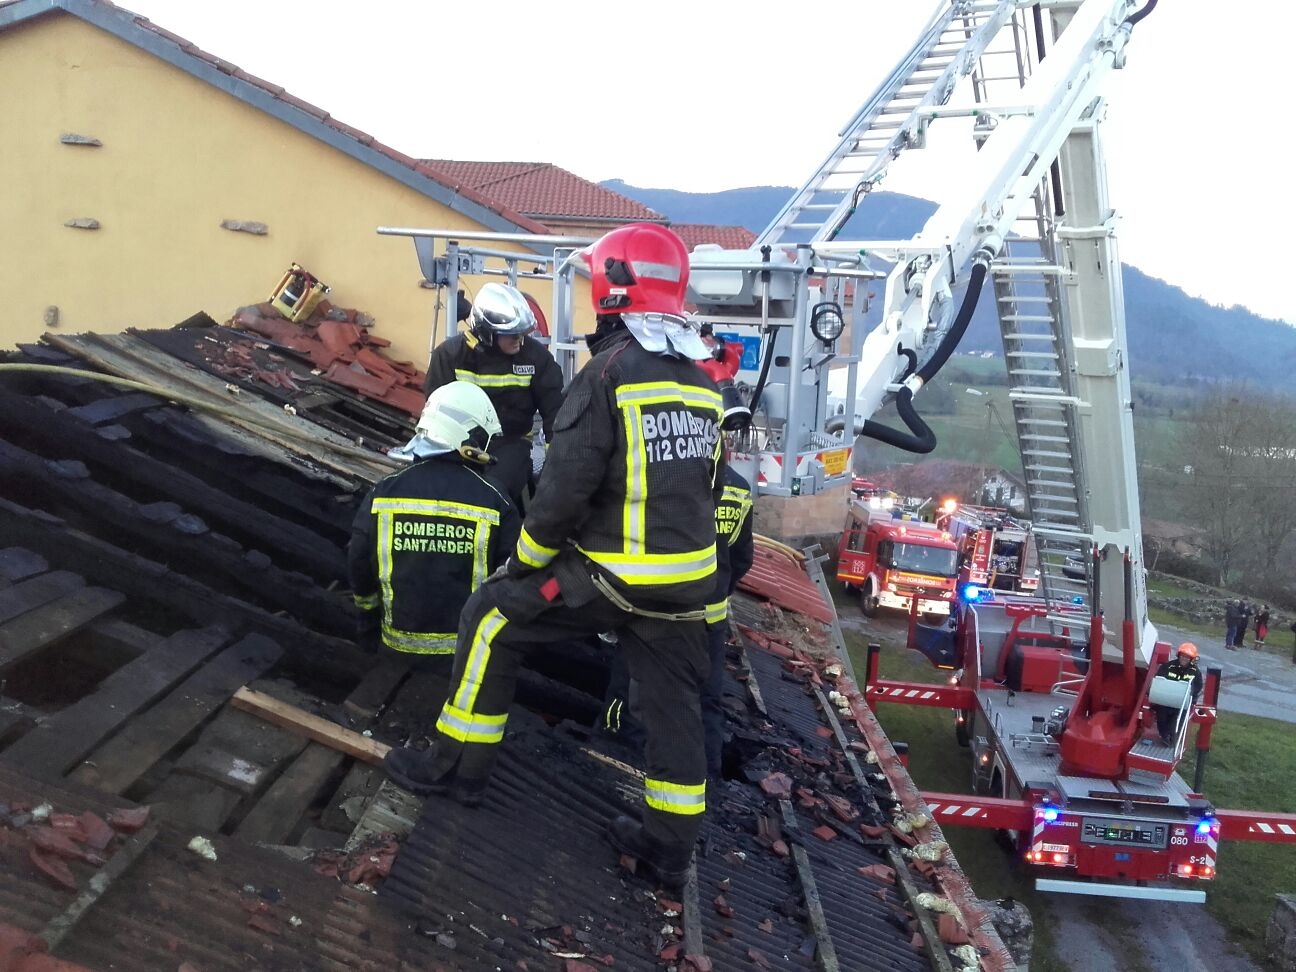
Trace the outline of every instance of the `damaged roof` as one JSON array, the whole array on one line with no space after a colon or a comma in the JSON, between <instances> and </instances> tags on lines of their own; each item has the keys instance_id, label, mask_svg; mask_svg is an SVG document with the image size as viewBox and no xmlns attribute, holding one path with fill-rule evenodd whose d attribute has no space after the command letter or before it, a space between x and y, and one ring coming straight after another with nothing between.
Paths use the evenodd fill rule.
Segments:
<instances>
[{"instance_id":1,"label":"damaged roof","mask_svg":"<svg viewBox=\"0 0 1296 972\"><path fill-rule=\"evenodd\" d=\"M472 810L436 796L422 805L386 782L374 763L384 748L425 734L447 692L444 678L356 652L343 562L351 515L368 485L391 468L382 445L401 436L408 415L317 372L295 390L257 373L291 360L291 339L203 322L195 315L184 328L56 338L8 354L0 386L0 865L12 878L0 883L0 971L43 968L42 949L72 968L211 972L218 969L630 969L835 968L844 969L1007 968L1011 965L901 765L832 650L830 627L808 612L816 589L794 556L767 565L773 594L798 592L786 605L748 592L735 599L738 636L727 662L725 780L713 791L695 879L677 900L626 872L601 838L608 819L642 800L635 755L594 730L611 657L596 644L545 645L522 672L498 771L482 807ZM246 703L252 695L317 720L352 741L350 749L292 730ZM917 905L923 890L952 901L955 918Z\"/></svg>"}]
</instances>

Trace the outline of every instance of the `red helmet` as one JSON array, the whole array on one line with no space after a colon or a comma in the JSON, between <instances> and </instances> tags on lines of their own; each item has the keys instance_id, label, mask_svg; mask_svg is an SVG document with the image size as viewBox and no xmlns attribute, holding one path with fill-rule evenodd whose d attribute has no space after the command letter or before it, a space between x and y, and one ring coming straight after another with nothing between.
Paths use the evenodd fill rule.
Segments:
<instances>
[{"instance_id":1,"label":"red helmet","mask_svg":"<svg viewBox=\"0 0 1296 972\"><path fill-rule=\"evenodd\" d=\"M1192 659L1198 658L1198 650L1194 643L1188 642L1183 642L1178 648L1176 653L1180 655L1185 655Z\"/></svg>"},{"instance_id":2,"label":"red helmet","mask_svg":"<svg viewBox=\"0 0 1296 972\"><path fill-rule=\"evenodd\" d=\"M584 252L591 271L591 291L596 313L662 313L683 316L689 269L688 253L684 243L675 233L663 226L651 223L635 223L611 230Z\"/></svg>"}]
</instances>

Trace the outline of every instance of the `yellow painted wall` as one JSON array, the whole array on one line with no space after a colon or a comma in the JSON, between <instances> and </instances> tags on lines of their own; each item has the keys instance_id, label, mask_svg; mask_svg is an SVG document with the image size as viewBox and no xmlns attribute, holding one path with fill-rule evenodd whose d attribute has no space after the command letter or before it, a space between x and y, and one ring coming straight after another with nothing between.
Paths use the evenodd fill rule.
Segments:
<instances>
[{"instance_id":1,"label":"yellow painted wall","mask_svg":"<svg viewBox=\"0 0 1296 972\"><path fill-rule=\"evenodd\" d=\"M365 311L377 319L373 332L392 341L395 355L425 366L435 293L419 287L420 273L410 239L377 236L377 225L483 228L396 181L175 67L68 14L58 13L0 31L0 348L37 339L45 330L46 308L56 305L62 333L167 327L201 310L223 322L241 305L264 301L294 260L332 287L331 302ZM223 219L259 221L270 227L265 237L221 229ZM577 282L578 332L592 328L587 284ZM547 311L552 301L548 282L532 281L526 287ZM64 132L98 138L102 148L61 144ZM95 218L102 227L93 231L67 228L65 220ZM471 290L494 277L466 279Z\"/></svg>"}]
</instances>

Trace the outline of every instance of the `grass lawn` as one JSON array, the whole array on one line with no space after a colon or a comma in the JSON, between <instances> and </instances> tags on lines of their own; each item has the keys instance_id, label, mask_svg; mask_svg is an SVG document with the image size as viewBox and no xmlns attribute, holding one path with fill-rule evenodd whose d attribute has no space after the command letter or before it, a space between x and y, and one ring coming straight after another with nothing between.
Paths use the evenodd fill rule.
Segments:
<instances>
[{"instance_id":1,"label":"grass lawn","mask_svg":"<svg viewBox=\"0 0 1296 972\"><path fill-rule=\"evenodd\" d=\"M1204 784L1205 793L1222 808L1282 811L1296 809L1296 727L1266 719L1225 713L1215 728ZM1207 907L1231 934L1263 965L1263 937L1276 891L1296 892L1296 846L1230 841L1221 845L1219 876L1208 891ZM1011 896L1027 905L1035 921L1035 951L1031 964L1032 972L1057 972L1078 966L1063 961L1056 951L1050 896L1034 891L1033 880L988 831L950 827L943 829L955 855L979 896L990 899ZM891 739L909 743L910 774L922 790L971 793L969 752L955 744L951 713L943 709L882 704L876 713ZM884 639L880 666L883 677L912 681L938 681L944 677L921 656ZM866 638L848 630L843 632L857 672L866 670ZM853 613L855 604L839 596L839 609ZM1194 765L1190 757L1182 766L1183 774L1190 779ZM1118 915L1107 912L1101 920L1111 926ZM1185 906L1186 920L1190 920L1191 906ZM1131 955L1139 952L1131 941Z\"/></svg>"}]
</instances>

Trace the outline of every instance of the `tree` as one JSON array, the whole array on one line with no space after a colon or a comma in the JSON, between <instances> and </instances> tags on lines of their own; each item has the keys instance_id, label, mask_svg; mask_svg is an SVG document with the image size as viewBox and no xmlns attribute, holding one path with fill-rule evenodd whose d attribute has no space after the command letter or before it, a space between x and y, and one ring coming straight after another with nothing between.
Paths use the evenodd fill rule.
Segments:
<instances>
[{"instance_id":1,"label":"tree","mask_svg":"<svg viewBox=\"0 0 1296 972\"><path fill-rule=\"evenodd\" d=\"M1261 420L1264 407L1260 399L1250 394L1245 384L1234 384L1215 389L1193 410L1192 419L1181 436L1180 446L1188 481L1182 500L1184 511L1203 532L1203 549L1216 567L1218 584L1225 586L1240 551L1257 536L1252 482L1257 466L1257 455L1266 447L1263 440L1267 433Z\"/></svg>"},{"instance_id":2,"label":"tree","mask_svg":"<svg viewBox=\"0 0 1296 972\"><path fill-rule=\"evenodd\" d=\"M1257 397L1253 440L1255 444L1248 457L1249 477L1249 514L1254 525L1254 549L1257 566L1269 576L1276 571L1279 551L1296 526L1296 406L1289 400L1272 397Z\"/></svg>"}]
</instances>

